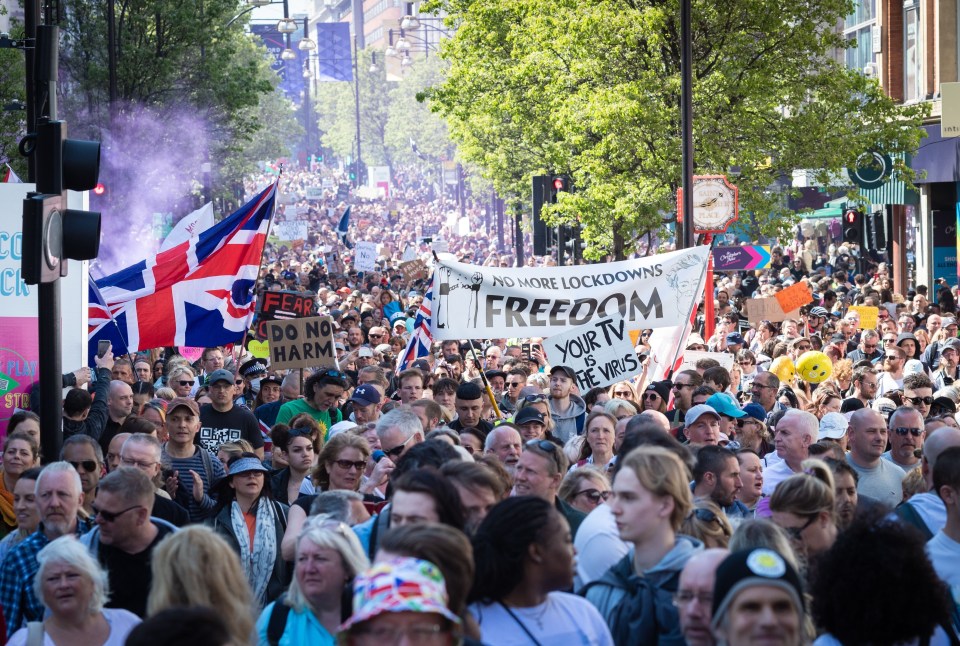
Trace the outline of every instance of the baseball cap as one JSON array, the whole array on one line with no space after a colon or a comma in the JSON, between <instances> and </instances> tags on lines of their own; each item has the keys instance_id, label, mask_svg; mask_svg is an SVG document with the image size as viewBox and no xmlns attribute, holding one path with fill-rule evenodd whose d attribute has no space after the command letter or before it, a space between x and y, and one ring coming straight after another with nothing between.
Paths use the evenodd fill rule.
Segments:
<instances>
[{"instance_id":1,"label":"baseball cap","mask_svg":"<svg viewBox=\"0 0 960 646\"><path fill-rule=\"evenodd\" d=\"M684 416L684 424L688 427L695 423L698 419L704 415L711 415L719 421L720 417L716 410L710 406L705 404L700 404L690 408Z\"/></svg>"},{"instance_id":2,"label":"baseball cap","mask_svg":"<svg viewBox=\"0 0 960 646\"><path fill-rule=\"evenodd\" d=\"M741 408L745 415L761 422L765 423L767 414L763 406L757 403L750 403Z\"/></svg>"},{"instance_id":3,"label":"baseball cap","mask_svg":"<svg viewBox=\"0 0 960 646\"><path fill-rule=\"evenodd\" d=\"M506 379L506 372L501 370L492 369L484 372L485 376L488 380L497 377Z\"/></svg>"},{"instance_id":4,"label":"baseball cap","mask_svg":"<svg viewBox=\"0 0 960 646\"><path fill-rule=\"evenodd\" d=\"M802 617L805 611L801 579L794 568L777 552L763 547L734 553L727 557L717 569L714 587L712 621L712 627L717 628L723 620L727 610L739 592L746 588L754 586L769 586L781 588L788 593L798 614Z\"/></svg>"},{"instance_id":5,"label":"baseball cap","mask_svg":"<svg viewBox=\"0 0 960 646\"><path fill-rule=\"evenodd\" d=\"M897 406L895 402L892 399L884 397L880 397L871 402L870 407L874 410L881 413L886 420L896 410Z\"/></svg>"},{"instance_id":6,"label":"baseball cap","mask_svg":"<svg viewBox=\"0 0 960 646\"><path fill-rule=\"evenodd\" d=\"M368 346L361 346L358 350L357 356L360 358L372 358L374 355L374 351Z\"/></svg>"},{"instance_id":7,"label":"baseball cap","mask_svg":"<svg viewBox=\"0 0 960 646\"><path fill-rule=\"evenodd\" d=\"M847 341L846 337L841 333L834 333L830 338L830 343L846 343Z\"/></svg>"},{"instance_id":8,"label":"baseball cap","mask_svg":"<svg viewBox=\"0 0 960 646\"><path fill-rule=\"evenodd\" d=\"M354 391L350 399L350 401L354 402L363 406L368 406L374 404L379 404L381 401L381 396L378 390L371 384L360 384Z\"/></svg>"},{"instance_id":9,"label":"baseball cap","mask_svg":"<svg viewBox=\"0 0 960 646\"><path fill-rule=\"evenodd\" d=\"M699 334L693 333L688 336L686 344L688 348L692 345L706 345L706 344L702 337Z\"/></svg>"},{"instance_id":10,"label":"baseball cap","mask_svg":"<svg viewBox=\"0 0 960 646\"><path fill-rule=\"evenodd\" d=\"M958 323L954 317L943 317L941 327L944 328L948 327L952 325L956 325Z\"/></svg>"},{"instance_id":11,"label":"baseball cap","mask_svg":"<svg viewBox=\"0 0 960 646\"><path fill-rule=\"evenodd\" d=\"M818 440L829 439L837 440L842 438L846 435L849 424L848 420L843 414L836 412L829 412L824 415L820 422Z\"/></svg>"},{"instance_id":12,"label":"baseball cap","mask_svg":"<svg viewBox=\"0 0 960 646\"><path fill-rule=\"evenodd\" d=\"M526 406L515 415L514 424L521 425L534 422L544 423L544 415L539 410L532 406Z\"/></svg>"},{"instance_id":13,"label":"baseball cap","mask_svg":"<svg viewBox=\"0 0 960 646\"><path fill-rule=\"evenodd\" d=\"M195 416L199 417L199 406L194 399L185 397L180 397L172 399L167 407L166 414L168 418L174 411L177 407L187 407Z\"/></svg>"},{"instance_id":14,"label":"baseball cap","mask_svg":"<svg viewBox=\"0 0 960 646\"><path fill-rule=\"evenodd\" d=\"M556 371L564 371L565 375L575 382L576 380L576 376L575 371L571 368L567 366L558 365L552 367L549 373L551 377Z\"/></svg>"},{"instance_id":15,"label":"baseball cap","mask_svg":"<svg viewBox=\"0 0 960 646\"><path fill-rule=\"evenodd\" d=\"M266 384L275 384L281 387L282 383L282 377L275 375L269 375L262 378L260 383L261 387Z\"/></svg>"},{"instance_id":16,"label":"baseball cap","mask_svg":"<svg viewBox=\"0 0 960 646\"><path fill-rule=\"evenodd\" d=\"M712 394L706 401L706 405L714 409L719 414L735 418L742 418L748 415L737 404L733 397L727 393L721 393Z\"/></svg>"},{"instance_id":17,"label":"baseball cap","mask_svg":"<svg viewBox=\"0 0 960 646\"><path fill-rule=\"evenodd\" d=\"M216 370L207 377L205 384L209 386L221 381L228 381L231 385L234 384L234 375L229 371L223 368Z\"/></svg>"},{"instance_id":18,"label":"baseball cap","mask_svg":"<svg viewBox=\"0 0 960 646\"><path fill-rule=\"evenodd\" d=\"M943 350L948 349L952 349L960 353L960 338L951 338L944 342L943 346Z\"/></svg>"},{"instance_id":19,"label":"baseball cap","mask_svg":"<svg viewBox=\"0 0 960 646\"><path fill-rule=\"evenodd\" d=\"M439 569L430 562L412 558L397 558L374 566L354 579L353 615L338 628L342 632L382 614L408 612L438 614L459 626L462 620L447 608L448 598L444 579Z\"/></svg>"},{"instance_id":20,"label":"baseball cap","mask_svg":"<svg viewBox=\"0 0 960 646\"><path fill-rule=\"evenodd\" d=\"M739 333L733 332L726 335L726 343L729 345L743 345L745 342L742 336Z\"/></svg>"}]
</instances>

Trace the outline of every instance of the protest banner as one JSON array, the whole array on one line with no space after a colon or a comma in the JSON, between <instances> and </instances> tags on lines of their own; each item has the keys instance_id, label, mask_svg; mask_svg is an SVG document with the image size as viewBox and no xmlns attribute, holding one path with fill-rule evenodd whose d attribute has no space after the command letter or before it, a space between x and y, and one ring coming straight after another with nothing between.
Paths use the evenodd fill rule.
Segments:
<instances>
[{"instance_id":1,"label":"protest banner","mask_svg":"<svg viewBox=\"0 0 960 646\"><path fill-rule=\"evenodd\" d=\"M618 313L623 317L629 329L677 326L689 315L693 302L702 292L709 247L700 246L670 253L611 263L562 267L510 268L471 265L444 259L437 265L434 276L435 302L432 330L435 339L490 338L508 338L520 336L552 336Z\"/></svg>"},{"instance_id":2,"label":"protest banner","mask_svg":"<svg viewBox=\"0 0 960 646\"><path fill-rule=\"evenodd\" d=\"M622 316L616 315L593 320L588 324L545 339L542 343L552 366L562 365L573 368L581 394L594 387L605 387L639 374L642 368Z\"/></svg>"},{"instance_id":3,"label":"protest banner","mask_svg":"<svg viewBox=\"0 0 960 646\"><path fill-rule=\"evenodd\" d=\"M270 370L302 369L312 367L338 368L333 336L333 325L331 317L324 316L267 322L268 339L270 355Z\"/></svg>"},{"instance_id":4,"label":"protest banner","mask_svg":"<svg viewBox=\"0 0 960 646\"><path fill-rule=\"evenodd\" d=\"M305 188L305 196L307 200L313 200L317 201L322 200L324 196L323 194L324 186L317 187L315 186Z\"/></svg>"},{"instance_id":5,"label":"protest banner","mask_svg":"<svg viewBox=\"0 0 960 646\"><path fill-rule=\"evenodd\" d=\"M811 303L814 299L808 285L805 282L801 281L776 293L775 297L783 312L791 312L807 304Z\"/></svg>"},{"instance_id":6,"label":"protest banner","mask_svg":"<svg viewBox=\"0 0 960 646\"><path fill-rule=\"evenodd\" d=\"M267 338L267 330L266 323L275 320L283 320L308 317L313 313L315 296L310 293L277 290L264 292L260 298L260 307L257 318L256 339L263 340Z\"/></svg>"},{"instance_id":7,"label":"protest banner","mask_svg":"<svg viewBox=\"0 0 960 646\"><path fill-rule=\"evenodd\" d=\"M366 272L375 270L376 266L377 252L377 243L368 241L358 241L355 246L354 268L358 271L362 271Z\"/></svg>"},{"instance_id":8,"label":"protest banner","mask_svg":"<svg viewBox=\"0 0 960 646\"><path fill-rule=\"evenodd\" d=\"M734 355L729 353L711 352L687 350L683 352L683 359L679 370L694 370L698 360L707 358L713 359L719 362L721 366L729 371L733 368Z\"/></svg>"},{"instance_id":9,"label":"protest banner","mask_svg":"<svg viewBox=\"0 0 960 646\"><path fill-rule=\"evenodd\" d=\"M308 222L304 221L292 220L293 221L274 222L271 232L271 237L275 237L280 242L288 242L298 240L305 240L309 234L309 227Z\"/></svg>"},{"instance_id":10,"label":"protest banner","mask_svg":"<svg viewBox=\"0 0 960 646\"><path fill-rule=\"evenodd\" d=\"M752 323L759 323L762 321L768 321L772 323L780 322L789 319L799 319L799 309L788 312L784 312L776 298L770 297L768 298L761 298L747 299L746 304L746 312L748 320Z\"/></svg>"},{"instance_id":11,"label":"protest banner","mask_svg":"<svg viewBox=\"0 0 960 646\"><path fill-rule=\"evenodd\" d=\"M879 308L874 306L850 306L847 310L857 312L859 318L858 327L861 329L876 329L877 327L879 315Z\"/></svg>"},{"instance_id":12,"label":"protest banner","mask_svg":"<svg viewBox=\"0 0 960 646\"><path fill-rule=\"evenodd\" d=\"M418 259L406 262L400 264L399 268L405 283L410 283L416 280L424 278L428 275L428 269L426 263Z\"/></svg>"}]
</instances>

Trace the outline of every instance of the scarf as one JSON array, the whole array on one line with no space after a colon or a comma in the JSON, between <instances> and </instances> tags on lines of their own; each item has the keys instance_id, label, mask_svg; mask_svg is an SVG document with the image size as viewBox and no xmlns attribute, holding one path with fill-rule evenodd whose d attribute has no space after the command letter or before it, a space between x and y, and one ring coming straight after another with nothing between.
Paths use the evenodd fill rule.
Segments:
<instances>
[{"instance_id":1,"label":"scarf","mask_svg":"<svg viewBox=\"0 0 960 646\"><path fill-rule=\"evenodd\" d=\"M15 511L13 506L14 500L13 493L7 490L4 483L2 470L0 470L0 525L0 535L4 535L13 529L17 528L18 524Z\"/></svg>"},{"instance_id":2,"label":"scarf","mask_svg":"<svg viewBox=\"0 0 960 646\"><path fill-rule=\"evenodd\" d=\"M252 551L249 541L249 533L239 505L235 500L231 506L231 522L233 531L238 541L243 571L254 593L254 597L262 606L268 585L271 578L277 555L276 526L276 512L270 500L261 498L257 503L253 547Z\"/></svg>"}]
</instances>

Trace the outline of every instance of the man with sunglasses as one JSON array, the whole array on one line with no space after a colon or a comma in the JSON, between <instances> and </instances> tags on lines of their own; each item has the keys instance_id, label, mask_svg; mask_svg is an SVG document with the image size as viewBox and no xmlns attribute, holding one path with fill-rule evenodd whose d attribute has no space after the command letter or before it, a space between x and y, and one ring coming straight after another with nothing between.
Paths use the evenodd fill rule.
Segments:
<instances>
[{"instance_id":1,"label":"man with sunglasses","mask_svg":"<svg viewBox=\"0 0 960 646\"><path fill-rule=\"evenodd\" d=\"M930 416L930 408L934 401L933 394L933 384L927 375L920 373L912 373L904 377L903 388L903 405L917 409L925 420Z\"/></svg>"},{"instance_id":2,"label":"man with sunglasses","mask_svg":"<svg viewBox=\"0 0 960 646\"><path fill-rule=\"evenodd\" d=\"M960 339L956 338L951 338L944 342L940 354L940 359L938 369L931 376L934 390L938 390L947 386L953 385L960 377L960 345Z\"/></svg>"},{"instance_id":3,"label":"man with sunglasses","mask_svg":"<svg viewBox=\"0 0 960 646\"><path fill-rule=\"evenodd\" d=\"M234 398L236 377L230 370L218 369L209 375L207 382L211 403L200 406L200 417L201 427L199 435L199 444L214 456L223 443L243 439L248 441L254 447L254 451L262 460L264 453L264 442L257 419L249 409L235 405Z\"/></svg>"},{"instance_id":4,"label":"man with sunglasses","mask_svg":"<svg viewBox=\"0 0 960 646\"><path fill-rule=\"evenodd\" d=\"M880 340L880 334L875 330L869 329L862 332L859 345L856 349L848 353L846 358L850 359L854 364L865 359L873 362L880 358L883 353L879 350Z\"/></svg>"},{"instance_id":5,"label":"man with sunglasses","mask_svg":"<svg viewBox=\"0 0 960 646\"><path fill-rule=\"evenodd\" d=\"M906 354L903 349L892 344L885 346L882 361L883 370L879 373L878 382L877 397L883 397L885 394L895 390L902 390L904 374L903 372L906 358Z\"/></svg>"},{"instance_id":6,"label":"man with sunglasses","mask_svg":"<svg viewBox=\"0 0 960 646\"><path fill-rule=\"evenodd\" d=\"M695 370L684 370L677 373L674 377L672 385L672 391L674 398L674 408L665 414L672 425L678 428L682 427L686 413L692 406L692 398L694 390L703 384L703 377ZM676 438L682 442L686 441L681 431Z\"/></svg>"},{"instance_id":7,"label":"man with sunglasses","mask_svg":"<svg viewBox=\"0 0 960 646\"><path fill-rule=\"evenodd\" d=\"M107 572L111 595L107 607L125 609L141 617L146 616L148 596L152 582L151 559L153 552L161 540L177 530L175 526L152 515L155 498L154 485L144 472L134 467L122 467L104 477L96 494L96 527L81 537L81 541Z\"/></svg>"},{"instance_id":8,"label":"man with sunglasses","mask_svg":"<svg viewBox=\"0 0 960 646\"><path fill-rule=\"evenodd\" d=\"M526 385L526 374L521 368L511 368L507 374L505 380L504 394L499 403L502 411L506 413L515 412L518 403L520 390Z\"/></svg>"},{"instance_id":9,"label":"man with sunglasses","mask_svg":"<svg viewBox=\"0 0 960 646\"><path fill-rule=\"evenodd\" d=\"M893 509L903 500L902 481L906 475L904 471L890 460L882 460L882 455L887 445L888 431L886 422L880 413L867 407L853 412L847 434L849 450L846 461L859 475L857 486L858 494L879 501Z\"/></svg>"},{"instance_id":10,"label":"man with sunglasses","mask_svg":"<svg viewBox=\"0 0 960 646\"><path fill-rule=\"evenodd\" d=\"M860 400L865 407L869 407L871 402L876 398L879 381L877 371L871 367L860 367L855 370L852 379L852 383L854 390L852 398Z\"/></svg>"},{"instance_id":11,"label":"man with sunglasses","mask_svg":"<svg viewBox=\"0 0 960 646\"><path fill-rule=\"evenodd\" d=\"M64 441L61 450L60 459L71 464L77 471L80 478L82 491L84 495L83 508L91 518L94 514L93 507L94 497L101 477L106 473L102 450L98 443L88 436L84 435L73 435Z\"/></svg>"},{"instance_id":12,"label":"man with sunglasses","mask_svg":"<svg viewBox=\"0 0 960 646\"><path fill-rule=\"evenodd\" d=\"M888 423L891 450L883 453L882 458L890 461L907 473L920 467L921 461L915 454L916 449L922 449L925 436L924 420L920 414L915 408L907 407L899 407L890 415Z\"/></svg>"},{"instance_id":13,"label":"man with sunglasses","mask_svg":"<svg viewBox=\"0 0 960 646\"><path fill-rule=\"evenodd\" d=\"M524 443L524 447L514 472L514 485L510 496L525 496L530 495L542 498L553 505L569 522L571 533L574 537L586 515L567 504L557 495L563 479L569 467L569 462L561 447L547 440L531 440Z\"/></svg>"}]
</instances>

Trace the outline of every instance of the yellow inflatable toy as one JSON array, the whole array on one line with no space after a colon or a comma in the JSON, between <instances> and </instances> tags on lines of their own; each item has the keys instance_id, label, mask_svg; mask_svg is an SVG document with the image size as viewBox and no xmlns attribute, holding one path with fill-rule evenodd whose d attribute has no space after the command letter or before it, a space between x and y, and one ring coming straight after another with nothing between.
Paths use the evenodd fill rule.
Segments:
<instances>
[{"instance_id":1,"label":"yellow inflatable toy","mask_svg":"<svg viewBox=\"0 0 960 646\"><path fill-rule=\"evenodd\" d=\"M797 372L793 362L786 356L779 356L771 364L769 370L778 377L781 383L791 383Z\"/></svg>"},{"instance_id":2,"label":"yellow inflatable toy","mask_svg":"<svg viewBox=\"0 0 960 646\"><path fill-rule=\"evenodd\" d=\"M796 366L796 370L799 377L805 381L812 384L818 384L829 378L832 374L833 368L831 359L822 352L818 351L808 351L803 354L797 359Z\"/></svg>"}]
</instances>

